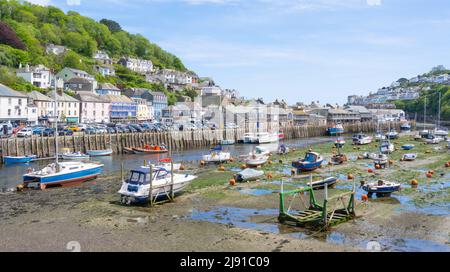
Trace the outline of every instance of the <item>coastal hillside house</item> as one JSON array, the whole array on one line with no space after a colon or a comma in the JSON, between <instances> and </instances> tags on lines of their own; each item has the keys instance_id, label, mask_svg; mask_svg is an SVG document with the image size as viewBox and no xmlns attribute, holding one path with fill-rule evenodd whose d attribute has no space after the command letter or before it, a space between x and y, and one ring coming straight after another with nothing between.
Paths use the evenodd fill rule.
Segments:
<instances>
[{"instance_id":1,"label":"coastal hillside house","mask_svg":"<svg viewBox=\"0 0 450 272\"><path fill-rule=\"evenodd\" d=\"M92 81L90 81L84 78L75 77L65 81L64 85L64 89L69 89L75 92L76 93L94 93L95 88Z\"/></svg>"},{"instance_id":2,"label":"coastal hillside house","mask_svg":"<svg viewBox=\"0 0 450 272\"><path fill-rule=\"evenodd\" d=\"M52 44L48 44L46 47L46 54L53 54L58 56L63 54L67 52L68 49L64 46Z\"/></svg>"},{"instance_id":3,"label":"coastal hillside house","mask_svg":"<svg viewBox=\"0 0 450 272\"><path fill-rule=\"evenodd\" d=\"M346 110L355 113L359 114L361 118L361 122L370 121L372 120L372 114L366 107L362 106L358 106L352 105L353 106L348 106L344 109Z\"/></svg>"},{"instance_id":4,"label":"coastal hillside house","mask_svg":"<svg viewBox=\"0 0 450 272\"><path fill-rule=\"evenodd\" d=\"M405 121L406 119L406 114L403 110L397 109L369 109L369 110L372 114L374 119L377 121L381 122L392 121Z\"/></svg>"},{"instance_id":5,"label":"coastal hillside house","mask_svg":"<svg viewBox=\"0 0 450 272\"><path fill-rule=\"evenodd\" d=\"M5 121L11 121L12 123L25 122L27 121L27 112L28 96L20 92L14 90L0 83L0 122Z\"/></svg>"},{"instance_id":6,"label":"coastal hillside house","mask_svg":"<svg viewBox=\"0 0 450 272\"><path fill-rule=\"evenodd\" d=\"M112 95L119 96L122 94L121 90L112 84L108 83L100 83L97 88L96 93L100 95Z\"/></svg>"},{"instance_id":7,"label":"coastal hillside house","mask_svg":"<svg viewBox=\"0 0 450 272\"><path fill-rule=\"evenodd\" d=\"M96 51L93 55L93 59L97 61L97 63L101 64L102 65L106 65L111 66L113 65L113 61L108 54L104 51Z\"/></svg>"},{"instance_id":8,"label":"coastal hillside house","mask_svg":"<svg viewBox=\"0 0 450 272\"><path fill-rule=\"evenodd\" d=\"M177 103L177 104L169 106L162 110L162 116L161 121L165 124L174 124L172 123L185 124L190 123L193 119L191 110L189 106L184 103Z\"/></svg>"},{"instance_id":9,"label":"coastal hillside house","mask_svg":"<svg viewBox=\"0 0 450 272\"><path fill-rule=\"evenodd\" d=\"M28 102L29 104L33 104L37 107L37 111L38 121L40 123L47 124L50 120L50 119L54 114L54 99L51 98L37 91L32 91L32 92L28 94Z\"/></svg>"},{"instance_id":10,"label":"coastal hillside house","mask_svg":"<svg viewBox=\"0 0 450 272\"><path fill-rule=\"evenodd\" d=\"M108 100L97 94L89 93L80 93L75 96L80 102L80 123L110 123L110 108L111 104Z\"/></svg>"},{"instance_id":11,"label":"coastal hillside house","mask_svg":"<svg viewBox=\"0 0 450 272\"><path fill-rule=\"evenodd\" d=\"M20 67L17 71L16 74L17 76L22 78L26 81L41 89L47 89L51 87L52 78L53 76L49 68L45 67L44 65L30 66L27 64L24 68Z\"/></svg>"},{"instance_id":12,"label":"coastal hillside house","mask_svg":"<svg viewBox=\"0 0 450 272\"><path fill-rule=\"evenodd\" d=\"M108 76L115 76L115 70L113 66L101 65L94 65L94 69L103 76L105 77Z\"/></svg>"},{"instance_id":13,"label":"coastal hillside house","mask_svg":"<svg viewBox=\"0 0 450 272\"><path fill-rule=\"evenodd\" d=\"M146 80L151 83L155 83L158 82L162 83L166 85L182 85L182 86L194 84L198 82L198 77L195 73L190 71L188 72L182 72L170 69L160 69L150 73L146 74Z\"/></svg>"},{"instance_id":14,"label":"coastal hillside house","mask_svg":"<svg viewBox=\"0 0 450 272\"><path fill-rule=\"evenodd\" d=\"M108 94L101 96L110 103L110 122L129 122L136 121L137 117L137 104L130 98L124 95L118 95L120 96Z\"/></svg>"},{"instance_id":15,"label":"coastal hillside house","mask_svg":"<svg viewBox=\"0 0 450 272\"><path fill-rule=\"evenodd\" d=\"M149 73L153 71L153 64L151 60L147 60L134 58L126 57L122 57L117 63L137 73L144 74Z\"/></svg>"},{"instance_id":16,"label":"coastal hillside house","mask_svg":"<svg viewBox=\"0 0 450 272\"><path fill-rule=\"evenodd\" d=\"M59 121L63 122L72 123L79 123L80 119L80 101L73 97L65 93L58 93L57 96L57 114Z\"/></svg>"},{"instance_id":17,"label":"coastal hillside house","mask_svg":"<svg viewBox=\"0 0 450 272\"><path fill-rule=\"evenodd\" d=\"M82 78L92 82L96 80L95 79L94 76L93 76L88 73L84 71L72 68L66 67L65 66L57 75L57 77L63 79L65 83L66 82L71 79L74 78Z\"/></svg>"},{"instance_id":18,"label":"coastal hillside house","mask_svg":"<svg viewBox=\"0 0 450 272\"><path fill-rule=\"evenodd\" d=\"M148 89L142 88L132 88L124 90L124 95L125 95L131 98L139 98L147 100L147 106L149 110L151 120L160 119L162 115L162 110L168 106L168 101L167 97L164 93L158 92L153 92Z\"/></svg>"},{"instance_id":19,"label":"coastal hillside house","mask_svg":"<svg viewBox=\"0 0 450 272\"><path fill-rule=\"evenodd\" d=\"M152 107L150 108L146 99L134 97L130 98L136 103L137 107L137 112L136 117L137 121L147 121L152 119L153 115L151 112L153 109Z\"/></svg>"}]
</instances>

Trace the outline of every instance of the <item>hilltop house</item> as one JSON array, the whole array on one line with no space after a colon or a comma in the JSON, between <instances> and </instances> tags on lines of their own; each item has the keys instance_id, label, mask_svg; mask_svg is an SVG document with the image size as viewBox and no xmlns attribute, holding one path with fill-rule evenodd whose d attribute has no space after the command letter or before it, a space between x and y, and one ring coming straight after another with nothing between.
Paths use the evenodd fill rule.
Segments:
<instances>
[{"instance_id":1,"label":"hilltop house","mask_svg":"<svg viewBox=\"0 0 450 272\"><path fill-rule=\"evenodd\" d=\"M44 65L30 66L28 64L23 68L19 68L19 69L16 74L17 76L22 78L26 81L41 89L47 89L51 87L52 79L53 76L49 68L45 67Z\"/></svg>"},{"instance_id":2,"label":"hilltop house","mask_svg":"<svg viewBox=\"0 0 450 272\"><path fill-rule=\"evenodd\" d=\"M92 84L92 91L93 93L96 88L97 90L97 82L93 76L88 73L84 71L72 68L66 67L61 70L56 76L61 79L66 83L70 80L74 78L79 78L84 79L88 81Z\"/></svg>"},{"instance_id":3,"label":"hilltop house","mask_svg":"<svg viewBox=\"0 0 450 272\"><path fill-rule=\"evenodd\" d=\"M54 115L54 100L51 98L41 93L36 91L32 91L32 92L28 94L28 103L34 104L37 108L37 112L38 120L41 123L48 123L50 118Z\"/></svg>"},{"instance_id":4,"label":"hilltop house","mask_svg":"<svg viewBox=\"0 0 450 272\"><path fill-rule=\"evenodd\" d=\"M0 83L0 121L23 122L27 122L27 110L28 96L20 92L14 90Z\"/></svg>"},{"instance_id":5,"label":"hilltop house","mask_svg":"<svg viewBox=\"0 0 450 272\"><path fill-rule=\"evenodd\" d=\"M93 93L94 91L94 87L93 82L88 80L84 78L75 77L65 81L64 86L65 89L69 89L77 93Z\"/></svg>"},{"instance_id":6,"label":"hilltop house","mask_svg":"<svg viewBox=\"0 0 450 272\"><path fill-rule=\"evenodd\" d=\"M79 93L76 97L80 102L80 123L109 123L110 119L110 106L111 106L110 102L99 95L91 93Z\"/></svg>"},{"instance_id":7,"label":"hilltop house","mask_svg":"<svg viewBox=\"0 0 450 272\"><path fill-rule=\"evenodd\" d=\"M122 57L117 63L137 73L144 74L148 73L152 71L153 71L153 64L151 60L137 59L138 58Z\"/></svg>"},{"instance_id":8,"label":"hilltop house","mask_svg":"<svg viewBox=\"0 0 450 272\"><path fill-rule=\"evenodd\" d=\"M97 63L101 64L102 65L106 65L110 66L113 65L113 61L106 52L102 51L98 51L93 54L93 59L97 61Z\"/></svg>"}]
</instances>

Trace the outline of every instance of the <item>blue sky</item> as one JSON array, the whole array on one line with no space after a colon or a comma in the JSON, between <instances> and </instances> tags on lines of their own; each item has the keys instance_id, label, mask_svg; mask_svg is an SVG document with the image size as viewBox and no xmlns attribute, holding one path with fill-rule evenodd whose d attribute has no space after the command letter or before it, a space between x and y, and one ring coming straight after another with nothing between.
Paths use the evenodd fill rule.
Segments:
<instances>
[{"instance_id":1,"label":"blue sky","mask_svg":"<svg viewBox=\"0 0 450 272\"><path fill-rule=\"evenodd\" d=\"M66 11L73 10L98 20L105 18L112 19L120 23L124 29L133 33L140 33L166 50L179 56L186 65L201 76L212 76L221 87L237 89L241 95L248 97L263 97L267 101L282 97L292 104L298 101L308 102L315 101L344 103L349 94L365 94L387 85L401 77L412 77L427 71L439 64L449 66L450 54L450 1L444 0L223 0L31 0L38 3L55 5Z\"/></svg>"}]
</instances>

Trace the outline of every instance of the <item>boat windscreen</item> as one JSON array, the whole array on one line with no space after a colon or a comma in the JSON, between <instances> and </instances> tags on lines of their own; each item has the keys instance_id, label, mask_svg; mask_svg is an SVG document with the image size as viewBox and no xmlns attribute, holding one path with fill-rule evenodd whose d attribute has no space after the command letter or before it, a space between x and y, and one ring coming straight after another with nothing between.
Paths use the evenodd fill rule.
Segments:
<instances>
[{"instance_id":1,"label":"boat windscreen","mask_svg":"<svg viewBox=\"0 0 450 272\"><path fill-rule=\"evenodd\" d=\"M145 176L147 176L143 173L137 172L132 171L134 172L131 172L130 177L128 181L129 183L134 184L144 184L145 180Z\"/></svg>"}]
</instances>

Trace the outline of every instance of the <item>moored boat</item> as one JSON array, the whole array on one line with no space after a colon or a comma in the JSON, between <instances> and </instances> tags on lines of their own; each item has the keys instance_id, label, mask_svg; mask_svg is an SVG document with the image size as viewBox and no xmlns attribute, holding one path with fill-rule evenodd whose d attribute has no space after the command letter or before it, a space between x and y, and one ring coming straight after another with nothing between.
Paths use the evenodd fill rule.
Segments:
<instances>
[{"instance_id":1,"label":"moored boat","mask_svg":"<svg viewBox=\"0 0 450 272\"><path fill-rule=\"evenodd\" d=\"M248 168L236 174L236 181L240 182L244 182L256 180L264 176L264 171L255 170L255 169Z\"/></svg>"},{"instance_id":2,"label":"moored boat","mask_svg":"<svg viewBox=\"0 0 450 272\"><path fill-rule=\"evenodd\" d=\"M444 138L442 138L442 137L431 134L429 135L425 138L425 142L428 144L438 144L442 142L443 140L444 142Z\"/></svg>"},{"instance_id":3,"label":"moored boat","mask_svg":"<svg viewBox=\"0 0 450 272\"><path fill-rule=\"evenodd\" d=\"M367 183L362 186L362 189L368 192L369 197L375 194L378 196L387 196L394 192L399 191L401 187L402 186L398 183L383 180L380 180L376 181Z\"/></svg>"},{"instance_id":4,"label":"moored boat","mask_svg":"<svg viewBox=\"0 0 450 272\"><path fill-rule=\"evenodd\" d=\"M334 187L337 182L337 178L333 177L328 177L328 178L321 180L310 182L307 183L307 185L311 187L311 185L313 189L324 189L326 185L327 186L330 187Z\"/></svg>"},{"instance_id":5,"label":"moored boat","mask_svg":"<svg viewBox=\"0 0 450 272\"><path fill-rule=\"evenodd\" d=\"M4 164L17 164L28 163L36 159L38 157L35 155L30 155L28 156L4 156L3 159Z\"/></svg>"},{"instance_id":6,"label":"moored boat","mask_svg":"<svg viewBox=\"0 0 450 272\"><path fill-rule=\"evenodd\" d=\"M334 143L335 147L338 148L343 148L346 142L343 138L338 138Z\"/></svg>"},{"instance_id":7,"label":"moored boat","mask_svg":"<svg viewBox=\"0 0 450 272\"><path fill-rule=\"evenodd\" d=\"M331 159L332 163L338 165L338 164L342 164L347 161L348 161L348 159L346 155L342 154L337 154L333 155Z\"/></svg>"},{"instance_id":8,"label":"moored boat","mask_svg":"<svg viewBox=\"0 0 450 272\"><path fill-rule=\"evenodd\" d=\"M122 153L131 154L135 154L134 150L132 149L134 148L127 147L123 147L122 151L124 152Z\"/></svg>"},{"instance_id":9,"label":"moored boat","mask_svg":"<svg viewBox=\"0 0 450 272\"><path fill-rule=\"evenodd\" d=\"M111 149L107 149L105 150L89 150L85 153L88 153L86 154L92 157L107 156L111 156L113 152L113 150Z\"/></svg>"},{"instance_id":10,"label":"moored boat","mask_svg":"<svg viewBox=\"0 0 450 272\"><path fill-rule=\"evenodd\" d=\"M398 132L394 129L393 129L387 133L386 136L387 139L397 139L399 136Z\"/></svg>"},{"instance_id":11,"label":"moored boat","mask_svg":"<svg viewBox=\"0 0 450 272\"><path fill-rule=\"evenodd\" d=\"M268 155L260 154L253 152L254 153L250 153L244 161L247 167L258 167L263 165L267 163L269 158L269 156Z\"/></svg>"},{"instance_id":12,"label":"moored boat","mask_svg":"<svg viewBox=\"0 0 450 272\"><path fill-rule=\"evenodd\" d=\"M225 140L221 140L220 143L222 145L233 145L235 144L235 140L231 140L223 139Z\"/></svg>"},{"instance_id":13,"label":"moored boat","mask_svg":"<svg viewBox=\"0 0 450 272\"><path fill-rule=\"evenodd\" d=\"M262 132L263 133L259 133L256 135L257 139L256 142L259 144L270 143L274 143L278 141L279 140L278 133L274 133Z\"/></svg>"},{"instance_id":14,"label":"moored boat","mask_svg":"<svg viewBox=\"0 0 450 272\"><path fill-rule=\"evenodd\" d=\"M401 147L403 150L411 150L416 146L412 144L406 144Z\"/></svg>"},{"instance_id":15,"label":"moored boat","mask_svg":"<svg viewBox=\"0 0 450 272\"><path fill-rule=\"evenodd\" d=\"M184 174L176 174L162 167L152 167L152 173L150 173L150 167L142 166L141 167L130 171L129 178L122 181L122 185L118 193L121 197L121 204L129 205L136 203L148 202L150 197L156 200L168 199L168 194L173 190L174 195L179 195L193 180L197 178L196 176Z\"/></svg>"},{"instance_id":16,"label":"moored boat","mask_svg":"<svg viewBox=\"0 0 450 272\"><path fill-rule=\"evenodd\" d=\"M90 156L86 154L84 154L80 152L69 152L61 154L61 158L65 160L86 160L90 158Z\"/></svg>"},{"instance_id":17,"label":"moored boat","mask_svg":"<svg viewBox=\"0 0 450 272\"><path fill-rule=\"evenodd\" d=\"M408 122L403 124L402 124L400 128L401 131L406 132L411 131L411 126Z\"/></svg>"},{"instance_id":18,"label":"moored boat","mask_svg":"<svg viewBox=\"0 0 450 272\"><path fill-rule=\"evenodd\" d=\"M375 158L373 160L375 165L379 165L380 167L385 168L388 164L388 156L384 154L377 154Z\"/></svg>"},{"instance_id":19,"label":"moored boat","mask_svg":"<svg viewBox=\"0 0 450 272\"><path fill-rule=\"evenodd\" d=\"M331 124L327 129L327 134L331 136L342 134L344 133L344 128L342 124L338 123L339 124Z\"/></svg>"},{"instance_id":20,"label":"moored boat","mask_svg":"<svg viewBox=\"0 0 450 272\"><path fill-rule=\"evenodd\" d=\"M133 148L134 153L139 154L158 154L170 152L169 151L164 144L160 146L158 145L150 145L146 144L143 148L137 148L133 147L132 150Z\"/></svg>"},{"instance_id":21,"label":"moored boat","mask_svg":"<svg viewBox=\"0 0 450 272\"><path fill-rule=\"evenodd\" d=\"M395 146L388 140L382 140L380 144L380 152L384 154L386 154L391 153L395 151Z\"/></svg>"},{"instance_id":22,"label":"moored boat","mask_svg":"<svg viewBox=\"0 0 450 272\"><path fill-rule=\"evenodd\" d=\"M32 171L23 176L24 187L31 187L32 185L36 185L43 189L49 186L63 185L68 183L83 182L89 180L94 179L102 173L104 164L87 163L79 162L67 162L57 163L59 162L50 164L41 170L37 171Z\"/></svg>"},{"instance_id":23,"label":"moored boat","mask_svg":"<svg viewBox=\"0 0 450 272\"><path fill-rule=\"evenodd\" d=\"M412 153L410 154L404 154L402 158L403 158L404 161L413 161L417 158L417 154L416 153Z\"/></svg>"},{"instance_id":24,"label":"moored boat","mask_svg":"<svg viewBox=\"0 0 450 272\"><path fill-rule=\"evenodd\" d=\"M304 172L313 171L319 168L322 164L324 159L323 158L319 153L313 152L307 152L304 159L300 159L292 162L292 166L296 168L299 173Z\"/></svg>"},{"instance_id":25,"label":"moored boat","mask_svg":"<svg viewBox=\"0 0 450 272\"><path fill-rule=\"evenodd\" d=\"M370 144L372 142L373 138L362 133L358 133L360 134L356 134L352 137L353 143L353 144L357 145L361 145Z\"/></svg>"},{"instance_id":26,"label":"moored boat","mask_svg":"<svg viewBox=\"0 0 450 272\"><path fill-rule=\"evenodd\" d=\"M246 144L250 144L257 143L257 138L255 134L256 133L245 133L241 141Z\"/></svg>"},{"instance_id":27,"label":"moored boat","mask_svg":"<svg viewBox=\"0 0 450 272\"><path fill-rule=\"evenodd\" d=\"M290 148L284 144L281 144L278 149L278 152L276 152L280 155L284 155L289 153L290 152Z\"/></svg>"},{"instance_id":28,"label":"moored boat","mask_svg":"<svg viewBox=\"0 0 450 272\"><path fill-rule=\"evenodd\" d=\"M227 162L231 160L231 155L229 152L225 152L222 150L222 146L218 146L210 150L208 154L202 156L202 160L206 162L207 163L218 163Z\"/></svg>"}]
</instances>

